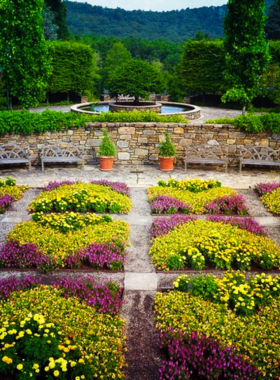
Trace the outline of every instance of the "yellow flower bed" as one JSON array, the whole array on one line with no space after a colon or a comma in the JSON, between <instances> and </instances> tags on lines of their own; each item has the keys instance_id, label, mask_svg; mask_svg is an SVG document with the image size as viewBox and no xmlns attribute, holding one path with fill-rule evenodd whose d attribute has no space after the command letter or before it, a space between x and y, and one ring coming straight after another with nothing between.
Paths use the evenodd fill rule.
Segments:
<instances>
[{"instance_id":1,"label":"yellow flower bed","mask_svg":"<svg viewBox=\"0 0 280 380\"><path fill-rule=\"evenodd\" d=\"M265 193L265 194L261 196L261 200L263 203L269 210L270 211L276 214L280 214L280 188L279 188L269 193Z\"/></svg>"},{"instance_id":2,"label":"yellow flower bed","mask_svg":"<svg viewBox=\"0 0 280 380\"><path fill-rule=\"evenodd\" d=\"M177 227L166 235L155 238L149 252L152 257L152 261L158 270L181 269L188 265L195 269L204 269L206 260L221 269L229 269L234 265L241 269L249 269L252 262L265 269L280 268L280 248L270 239L264 236L256 235L232 225L220 222L216 222L201 220L196 220Z\"/></svg>"},{"instance_id":3,"label":"yellow flower bed","mask_svg":"<svg viewBox=\"0 0 280 380\"><path fill-rule=\"evenodd\" d=\"M187 333L194 332L211 337L220 342L223 347L228 346L233 346L237 354L243 354L245 359L250 360L262 373L265 379L279 379L280 373L279 365L280 357L280 298L272 299L270 305L264 307L259 313L248 316L237 316L234 311L227 309L224 304L219 304L213 303L204 299L200 296L195 296L190 293L184 293L176 291L172 291L168 293L157 293L155 300L156 326L160 331L165 331L171 328L176 331L180 330Z\"/></svg>"},{"instance_id":4,"label":"yellow flower bed","mask_svg":"<svg viewBox=\"0 0 280 380\"><path fill-rule=\"evenodd\" d=\"M69 185L63 185L56 188L49 192L45 191L38 195L36 199L29 204L28 211L33 212L49 212L53 211L60 212L64 212L68 210L71 210L80 212L93 211L101 213L107 212L114 213L128 213L131 209L132 203L129 197L121 194L113 190L107 186L97 185L89 183L77 183Z\"/></svg>"},{"instance_id":5,"label":"yellow flower bed","mask_svg":"<svg viewBox=\"0 0 280 380\"><path fill-rule=\"evenodd\" d=\"M63 264L63 259L68 255L77 253L79 249L86 247L90 244L97 243L112 242L121 247L127 246L129 230L127 222L118 220L107 223L98 224L81 228L75 231L61 232L56 229L46 225L41 225L33 221L24 222L17 224L15 228L8 234L7 241L13 240L19 243L19 245L30 244L34 244L45 256L54 256L59 266Z\"/></svg>"},{"instance_id":6,"label":"yellow flower bed","mask_svg":"<svg viewBox=\"0 0 280 380\"><path fill-rule=\"evenodd\" d=\"M41 350L46 353L46 359L50 364L43 368L36 362L32 363L30 372L33 378L39 374L49 374L60 379L70 367L75 367L77 363L72 360L65 362L65 358L68 352L78 347L81 357L78 362L82 365L89 364L94 378L103 379L124 379L123 369L124 365L124 320L117 316L111 316L107 314L98 314L90 307L73 297L67 298L61 296L61 291L49 286L43 286L30 290L12 293L8 300L0 302L0 340L4 340L8 328L17 343L22 334L30 334L23 329L29 318L34 318L40 324L44 326L45 333L41 343ZM58 328L61 334L58 348L61 358L49 357L48 352L48 334L52 327L52 324ZM12 366L13 359L9 355L9 347L2 348L1 361ZM18 323L22 326L22 330L14 332L9 326ZM17 369L19 374L28 363L24 362L18 364ZM92 380L82 374L79 379Z\"/></svg>"},{"instance_id":7,"label":"yellow flower bed","mask_svg":"<svg viewBox=\"0 0 280 380\"><path fill-rule=\"evenodd\" d=\"M2 196L6 194L8 194L13 197L15 201L16 201L22 198L23 194L29 187L27 186L22 186L12 185L14 186L6 185L2 185L4 186L0 186L0 196Z\"/></svg>"},{"instance_id":8,"label":"yellow flower bed","mask_svg":"<svg viewBox=\"0 0 280 380\"><path fill-rule=\"evenodd\" d=\"M183 191L181 188L166 187L160 186L155 186L147 189L148 199L149 202L153 201L158 195L163 195L172 197L184 202L192 207L190 213L198 214L202 214L206 213L205 207L204 207L206 203L209 203L218 198L226 195L237 194L233 189L225 187L220 187L212 188L195 193L191 191L184 189L184 185L182 184Z\"/></svg>"}]
</instances>

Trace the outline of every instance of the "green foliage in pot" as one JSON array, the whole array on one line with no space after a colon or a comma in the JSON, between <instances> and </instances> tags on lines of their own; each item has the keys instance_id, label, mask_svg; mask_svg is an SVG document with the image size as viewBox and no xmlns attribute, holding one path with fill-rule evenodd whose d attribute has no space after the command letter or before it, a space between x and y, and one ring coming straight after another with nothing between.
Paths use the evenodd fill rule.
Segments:
<instances>
[{"instance_id":1,"label":"green foliage in pot","mask_svg":"<svg viewBox=\"0 0 280 380\"><path fill-rule=\"evenodd\" d=\"M159 156L164 157L171 157L176 156L176 151L175 147L172 142L170 136L167 132L164 133L165 139L166 140L161 142L160 141L158 150L159 152Z\"/></svg>"},{"instance_id":2,"label":"green foliage in pot","mask_svg":"<svg viewBox=\"0 0 280 380\"><path fill-rule=\"evenodd\" d=\"M114 144L109 135L108 131L104 128L102 128L103 135L99 148L99 156L105 156L112 157L116 156L116 149Z\"/></svg>"}]
</instances>

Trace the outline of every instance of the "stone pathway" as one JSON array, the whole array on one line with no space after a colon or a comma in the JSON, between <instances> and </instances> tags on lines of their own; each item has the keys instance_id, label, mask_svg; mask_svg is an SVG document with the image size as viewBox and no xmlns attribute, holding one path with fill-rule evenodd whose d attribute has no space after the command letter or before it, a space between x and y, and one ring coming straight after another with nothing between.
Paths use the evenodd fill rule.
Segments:
<instances>
[{"instance_id":1,"label":"stone pathway","mask_svg":"<svg viewBox=\"0 0 280 380\"><path fill-rule=\"evenodd\" d=\"M178 277L178 273L157 273L151 263L148 253L150 245L150 227L154 217L150 215L150 208L146 199L146 188L156 184L159 179L167 180L172 177L177 179L192 178L208 179L213 178L221 181L223 185L233 187L245 196L252 216L262 225L267 227L271 237L280 244L279 237L280 220L269 213L260 202L256 194L251 190L257 182L271 182L280 180L278 173L268 171L260 172L244 171L241 177L237 171L231 170L228 174L217 171L190 170L187 174L180 168L171 173L161 173L157 167L141 166L136 171L134 167L116 167L113 172L100 172L97 167L87 166L84 172L75 168L49 168L43 173L38 169L33 169L29 172L23 169L13 170L4 169L0 174L1 178L10 175L16 178L18 184L27 184L32 187L25 195L23 199L15 203L12 209L0 217L0 243L4 241L7 234L18 222L31 219L25 208L49 181L58 180L76 180L87 181L91 179L106 179L116 181L124 181L131 187L133 207L131 212L127 215L114 215L115 219L126 220L130 226L130 245L123 272L115 273L72 271L66 271L68 277L76 278L85 273L101 281L110 279L119 281L124 287L124 304L121 316L126 319L127 351L126 359L128 366L126 373L126 380L159 380L158 369L160 361L160 353L158 347L158 337L155 329L153 315L153 299L157 289L171 287L174 280ZM14 272L0 269L0 280L14 274L20 277L26 275L28 271ZM52 278L59 276L59 272L42 276L44 281L47 282Z\"/></svg>"}]
</instances>

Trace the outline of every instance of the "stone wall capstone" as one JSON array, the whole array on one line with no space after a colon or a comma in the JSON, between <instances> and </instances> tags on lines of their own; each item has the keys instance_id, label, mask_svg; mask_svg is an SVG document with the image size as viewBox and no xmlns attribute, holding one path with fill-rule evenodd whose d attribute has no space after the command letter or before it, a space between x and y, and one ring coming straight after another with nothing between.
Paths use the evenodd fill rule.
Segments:
<instances>
[{"instance_id":1,"label":"stone wall capstone","mask_svg":"<svg viewBox=\"0 0 280 380\"><path fill-rule=\"evenodd\" d=\"M50 144L65 145L70 144L84 146L86 154L85 161L88 164L98 164L98 150L102 133L101 128L106 127L117 148L117 155L115 163L121 165L130 164L157 164L158 158L158 143L164 139L163 134L167 131L171 136L172 141L177 149L177 165L183 166L183 159L186 146L204 144L226 146L228 147L230 166L238 166L238 150L240 146L249 145L268 147L275 149L280 147L280 135L276 134L263 133L255 134L243 132L230 125L195 125L187 124L133 123L88 123L86 127L82 128L75 128L68 130L63 130L56 132L47 132L43 134L19 135L12 134L0 135L0 144L9 143L13 143L23 147L29 145L33 163L33 165L39 165L39 154L43 144Z\"/></svg>"}]
</instances>

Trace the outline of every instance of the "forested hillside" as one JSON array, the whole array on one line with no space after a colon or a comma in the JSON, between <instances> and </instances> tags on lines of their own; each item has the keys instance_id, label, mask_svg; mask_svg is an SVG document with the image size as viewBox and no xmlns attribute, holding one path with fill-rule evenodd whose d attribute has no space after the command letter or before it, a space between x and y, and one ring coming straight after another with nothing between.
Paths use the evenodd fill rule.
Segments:
<instances>
[{"instance_id":1,"label":"forested hillside","mask_svg":"<svg viewBox=\"0 0 280 380\"><path fill-rule=\"evenodd\" d=\"M132 11L128 11L118 8L116 9L104 8L100 6L93 6L86 3L79 3L70 1L66 1L68 12L67 23L71 34L82 36L87 35L110 36L114 36L118 38L123 38L131 36L138 38L149 40L161 39L167 41L184 43L189 38L193 38L199 30L211 38L219 38L223 36L223 21L227 6L215 6L190 9L186 9L163 12L144 11L138 10ZM268 7L274 0L266 0Z\"/></svg>"}]
</instances>

